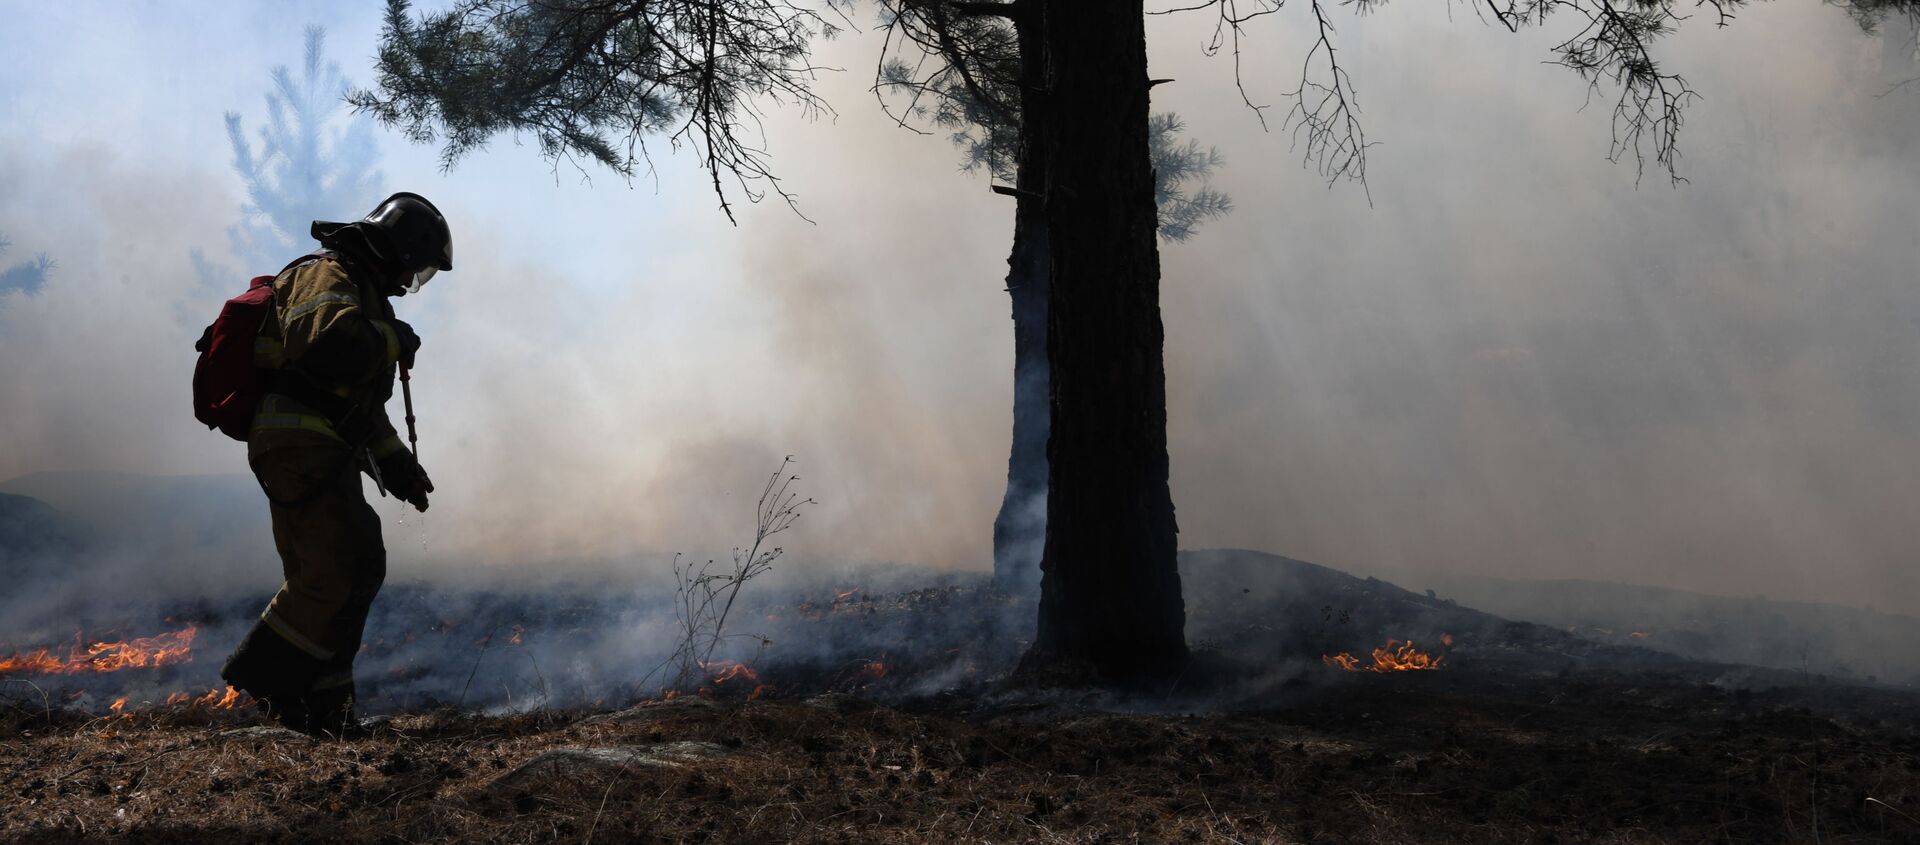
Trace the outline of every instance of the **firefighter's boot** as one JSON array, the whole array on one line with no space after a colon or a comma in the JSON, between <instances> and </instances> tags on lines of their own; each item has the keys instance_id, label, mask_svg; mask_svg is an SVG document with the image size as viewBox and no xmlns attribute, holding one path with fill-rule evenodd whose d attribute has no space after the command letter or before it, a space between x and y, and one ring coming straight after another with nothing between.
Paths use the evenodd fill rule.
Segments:
<instances>
[{"instance_id":1,"label":"firefighter's boot","mask_svg":"<svg viewBox=\"0 0 1920 845\"><path fill-rule=\"evenodd\" d=\"M344 738L361 735L360 725L354 715L355 691L352 682L343 685L335 686L309 693L303 700L303 704L309 715L308 734L333 738Z\"/></svg>"}]
</instances>

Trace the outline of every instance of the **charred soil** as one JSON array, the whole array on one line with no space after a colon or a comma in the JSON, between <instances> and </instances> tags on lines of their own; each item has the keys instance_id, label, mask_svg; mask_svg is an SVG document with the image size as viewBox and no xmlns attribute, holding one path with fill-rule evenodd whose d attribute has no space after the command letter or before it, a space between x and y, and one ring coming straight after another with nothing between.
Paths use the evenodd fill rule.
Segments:
<instances>
[{"instance_id":1,"label":"charred soil","mask_svg":"<svg viewBox=\"0 0 1920 845\"><path fill-rule=\"evenodd\" d=\"M1332 669L1278 691L1265 707L1183 714L1093 695L1010 693L879 703L843 694L740 702L687 697L623 710L487 717L443 711L392 716L363 738L322 742L256 728L249 712L155 711L106 718L15 710L0 727L0 838L8 842L1004 842L1439 843L1920 842L1920 710L1912 693L1823 685L1740 692L1671 675L1602 673L1524 678L1476 672L1345 673ZM565 748L581 752L504 777L544 754Z\"/></svg>"}]
</instances>

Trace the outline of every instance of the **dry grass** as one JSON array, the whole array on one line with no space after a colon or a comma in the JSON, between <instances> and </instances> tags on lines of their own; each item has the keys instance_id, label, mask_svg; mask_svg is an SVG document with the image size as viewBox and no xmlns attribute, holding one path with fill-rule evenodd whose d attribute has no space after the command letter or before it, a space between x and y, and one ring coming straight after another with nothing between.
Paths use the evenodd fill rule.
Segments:
<instances>
[{"instance_id":1,"label":"dry grass","mask_svg":"<svg viewBox=\"0 0 1920 845\"><path fill-rule=\"evenodd\" d=\"M10 842L588 842L1479 843L1920 842L1920 777L1920 743L1912 720L1817 716L1783 702L1696 686L1649 687L1365 678L1299 694L1266 712L1179 715L1094 712L1053 704L888 707L839 695L804 701L674 701L607 716L542 714L495 719L444 713L400 716L370 738L333 742L221 735L248 718L165 711L109 720L16 713L0 735L0 838ZM512 767L556 747L624 746L684 740L716 742L728 755L671 769L638 767L561 779L535 792L499 796L486 786Z\"/></svg>"}]
</instances>

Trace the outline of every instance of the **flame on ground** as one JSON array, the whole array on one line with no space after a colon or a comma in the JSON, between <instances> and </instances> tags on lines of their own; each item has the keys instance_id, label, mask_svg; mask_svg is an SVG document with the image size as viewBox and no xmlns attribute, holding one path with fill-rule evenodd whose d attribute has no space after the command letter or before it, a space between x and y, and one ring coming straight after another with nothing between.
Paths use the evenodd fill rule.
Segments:
<instances>
[{"instance_id":1,"label":"flame on ground","mask_svg":"<svg viewBox=\"0 0 1920 845\"><path fill-rule=\"evenodd\" d=\"M82 636L76 631L74 642L64 657L47 648L0 657L0 675L19 673L48 674L73 674L89 672L111 672L125 669L167 666L191 661L191 647L198 631L198 625L190 624L180 630L118 642L98 641L85 645Z\"/></svg>"},{"instance_id":2,"label":"flame on ground","mask_svg":"<svg viewBox=\"0 0 1920 845\"><path fill-rule=\"evenodd\" d=\"M1412 642L1389 639L1384 647L1372 649L1370 662L1364 661L1348 652L1322 656L1322 664L1348 671L1363 671L1379 673L1440 669L1444 661L1444 656L1430 654L1419 650ZM1451 638L1443 634L1443 642L1449 642Z\"/></svg>"},{"instance_id":3,"label":"flame on ground","mask_svg":"<svg viewBox=\"0 0 1920 845\"><path fill-rule=\"evenodd\" d=\"M168 695L161 706L173 709L231 710L253 704L253 698L231 687L223 689L212 689L203 695L196 696L192 693L179 690ZM111 715L124 719L133 719L135 711L153 709L152 701L143 701L135 705L130 704L129 698L123 696L115 699L107 708ZM69 696L70 700L85 693L76 693Z\"/></svg>"},{"instance_id":4,"label":"flame on ground","mask_svg":"<svg viewBox=\"0 0 1920 845\"><path fill-rule=\"evenodd\" d=\"M747 680L757 682L759 677L751 668L744 664L727 660L718 661L701 661L698 665L709 674L711 684L718 685L734 679L743 677Z\"/></svg>"},{"instance_id":5,"label":"flame on ground","mask_svg":"<svg viewBox=\"0 0 1920 845\"><path fill-rule=\"evenodd\" d=\"M745 664L729 660L701 661L699 666L709 674L709 685L698 690L703 694L711 694L714 688L731 681L739 680L755 684L748 696L749 700L757 699L771 689L771 685L760 683L757 673ZM670 691L668 698L673 697Z\"/></svg>"},{"instance_id":6,"label":"flame on ground","mask_svg":"<svg viewBox=\"0 0 1920 845\"><path fill-rule=\"evenodd\" d=\"M230 686L223 689L211 689L206 694L198 696L183 691L171 693L165 701L166 706L224 710L228 710L251 703L251 697Z\"/></svg>"},{"instance_id":7,"label":"flame on ground","mask_svg":"<svg viewBox=\"0 0 1920 845\"><path fill-rule=\"evenodd\" d=\"M745 664L732 661L701 661L701 665L708 673L708 682L714 686L719 686L731 680L746 680L753 683L753 691L747 694L747 701L753 701L774 687L770 684L760 684L760 674Z\"/></svg>"},{"instance_id":8,"label":"flame on ground","mask_svg":"<svg viewBox=\"0 0 1920 845\"><path fill-rule=\"evenodd\" d=\"M232 709L236 707L251 703L251 697L230 686L225 689L224 693L217 689L211 690L205 695L193 701L191 706L215 709Z\"/></svg>"}]
</instances>

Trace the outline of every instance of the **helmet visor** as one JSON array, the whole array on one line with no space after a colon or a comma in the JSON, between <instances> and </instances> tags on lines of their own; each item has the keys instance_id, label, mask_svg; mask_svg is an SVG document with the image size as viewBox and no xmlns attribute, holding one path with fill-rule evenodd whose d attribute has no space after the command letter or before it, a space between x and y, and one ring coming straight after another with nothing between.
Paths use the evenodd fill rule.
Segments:
<instances>
[{"instance_id":1,"label":"helmet visor","mask_svg":"<svg viewBox=\"0 0 1920 845\"><path fill-rule=\"evenodd\" d=\"M429 266L414 273L411 283L407 288L409 293L418 293L438 271L437 267Z\"/></svg>"}]
</instances>

